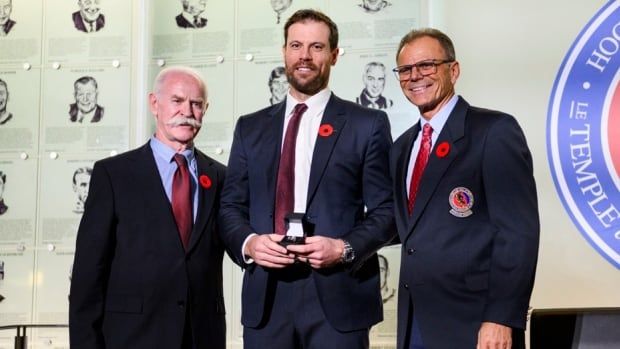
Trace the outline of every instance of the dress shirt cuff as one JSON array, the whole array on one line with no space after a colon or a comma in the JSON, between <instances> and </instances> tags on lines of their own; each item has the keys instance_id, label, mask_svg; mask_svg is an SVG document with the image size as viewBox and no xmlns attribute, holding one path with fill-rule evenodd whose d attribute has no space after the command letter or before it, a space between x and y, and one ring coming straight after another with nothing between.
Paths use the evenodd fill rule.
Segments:
<instances>
[{"instance_id":1,"label":"dress shirt cuff","mask_svg":"<svg viewBox=\"0 0 620 349\"><path fill-rule=\"evenodd\" d=\"M241 253L244 263L249 264L255 263L254 262L254 260L248 256L245 255L244 251L249 239L258 234L254 233L252 233L245 239L242 245L241 252Z\"/></svg>"}]
</instances>

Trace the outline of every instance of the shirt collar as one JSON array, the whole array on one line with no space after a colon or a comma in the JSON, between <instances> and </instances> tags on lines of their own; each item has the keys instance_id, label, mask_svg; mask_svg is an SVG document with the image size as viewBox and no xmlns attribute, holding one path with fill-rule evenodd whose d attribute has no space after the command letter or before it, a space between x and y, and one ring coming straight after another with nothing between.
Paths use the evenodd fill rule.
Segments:
<instances>
[{"instance_id":1,"label":"shirt collar","mask_svg":"<svg viewBox=\"0 0 620 349\"><path fill-rule=\"evenodd\" d=\"M458 97L455 93L450 99L429 121L420 116L420 124L421 130L425 124L429 123L433 129L433 133L439 134L447 121L456 104L458 100Z\"/></svg>"},{"instance_id":2,"label":"shirt collar","mask_svg":"<svg viewBox=\"0 0 620 349\"><path fill-rule=\"evenodd\" d=\"M153 135L150 140L150 145L153 151L154 155L158 157L168 163L172 161L174 156L176 153L173 148L170 147L162 142ZM188 164L192 164L195 158L194 150L193 146L183 151L181 154L186 157Z\"/></svg>"},{"instance_id":3,"label":"shirt collar","mask_svg":"<svg viewBox=\"0 0 620 349\"><path fill-rule=\"evenodd\" d=\"M331 92L328 87L319 92L309 98L303 102L296 100L289 92L287 96L286 103L285 116L288 117L292 112L294 108L297 104L302 103L306 104L309 110L320 111L324 111L325 108L331 96ZM313 115L317 113L312 112Z\"/></svg>"}]
</instances>

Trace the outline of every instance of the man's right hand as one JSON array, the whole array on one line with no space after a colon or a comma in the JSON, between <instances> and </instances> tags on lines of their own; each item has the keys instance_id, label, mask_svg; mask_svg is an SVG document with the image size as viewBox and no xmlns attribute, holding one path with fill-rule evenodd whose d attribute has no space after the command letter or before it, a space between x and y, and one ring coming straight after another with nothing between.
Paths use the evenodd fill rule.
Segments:
<instances>
[{"instance_id":1,"label":"man's right hand","mask_svg":"<svg viewBox=\"0 0 620 349\"><path fill-rule=\"evenodd\" d=\"M262 266L272 268L283 268L294 263L295 261L295 256L284 247L279 244L284 236L276 234L265 234L251 236L245 247L244 254L253 259L255 263Z\"/></svg>"}]
</instances>

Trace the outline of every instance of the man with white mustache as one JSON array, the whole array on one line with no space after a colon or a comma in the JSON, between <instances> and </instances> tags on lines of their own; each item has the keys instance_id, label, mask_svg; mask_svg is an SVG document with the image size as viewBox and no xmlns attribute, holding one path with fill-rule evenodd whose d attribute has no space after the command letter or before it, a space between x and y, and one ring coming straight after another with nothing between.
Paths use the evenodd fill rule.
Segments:
<instances>
[{"instance_id":1,"label":"man with white mustache","mask_svg":"<svg viewBox=\"0 0 620 349\"><path fill-rule=\"evenodd\" d=\"M193 144L208 105L207 86L197 71L184 67L168 67L158 74L148 100L156 125L154 135L141 147L116 156L98 161L94 164L84 211L78 232L71 282L69 310L69 334L72 348L144 349L161 348L196 349L225 349L226 330L222 267L224 249L216 222L221 190L225 175L225 167L197 149Z\"/></svg>"},{"instance_id":2,"label":"man with white mustache","mask_svg":"<svg viewBox=\"0 0 620 349\"><path fill-rule=\"evenodd\" d=\"M223 241L235 256L235 261L245 269L242 297L242 320L245 349L336 348L369 348L369 328L383 319L377 251L394 237L388 154L391 143L390 128L386 114L382 111L369 109L337 97L328 88L330 72L338 57L338 30L336 24L323 13L312 10L299 10L288 19L284 27L285 42L282 51L290 88L284 101L240 118L236 125L220 214ZM285 247L281 244L288 222L301 215L306 242Z\"/></svg>"}]
</instances>

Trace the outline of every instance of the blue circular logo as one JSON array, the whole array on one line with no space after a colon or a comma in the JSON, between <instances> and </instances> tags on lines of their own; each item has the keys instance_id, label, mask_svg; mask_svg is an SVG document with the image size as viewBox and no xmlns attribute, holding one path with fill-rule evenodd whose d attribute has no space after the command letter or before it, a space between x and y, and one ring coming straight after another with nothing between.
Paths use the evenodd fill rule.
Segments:
<instances>
[{"instance_id":1,"label":"blue circular logo","mask_svg":"<svg viewBox=\"0 0 620 349\"><path fill-rule=\"evenodd\" d=\"M547 142L548 157L554 181L565 208L581 232L597 251L613 264L620 269L620 67L620 1L612 0L603 7L586 26L579 35L564 59L557 75L552 92L548 109Z\"/></svg>"}]
</instances>

